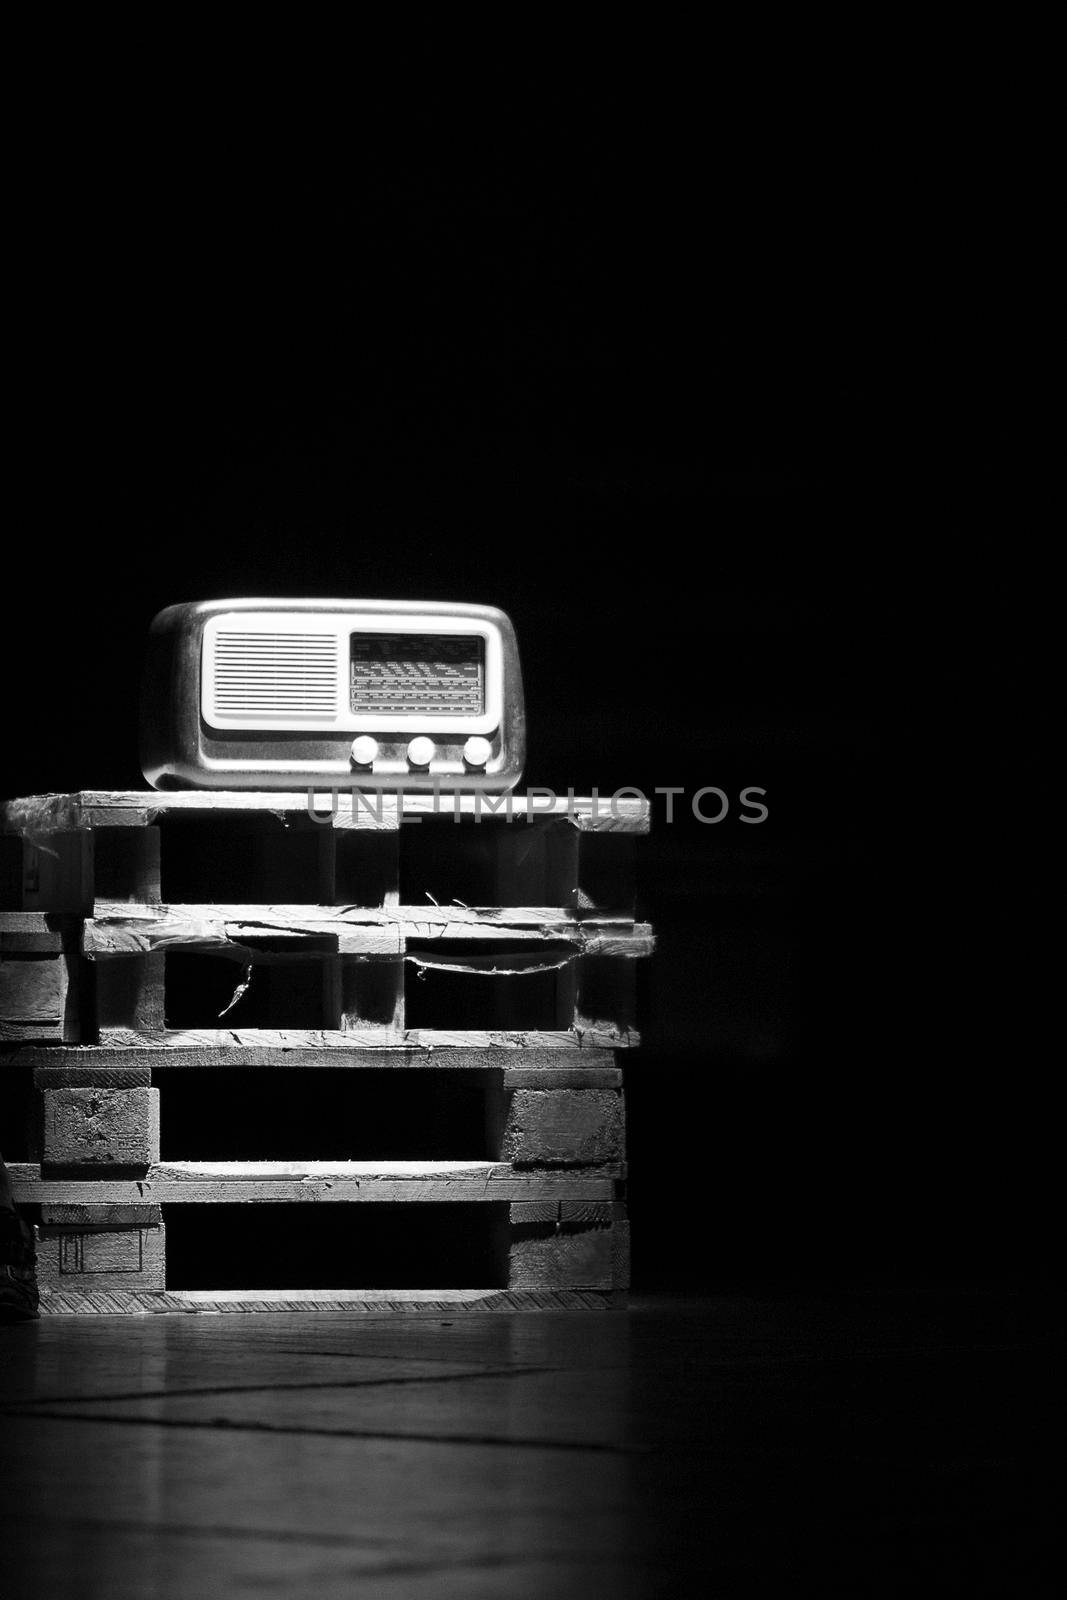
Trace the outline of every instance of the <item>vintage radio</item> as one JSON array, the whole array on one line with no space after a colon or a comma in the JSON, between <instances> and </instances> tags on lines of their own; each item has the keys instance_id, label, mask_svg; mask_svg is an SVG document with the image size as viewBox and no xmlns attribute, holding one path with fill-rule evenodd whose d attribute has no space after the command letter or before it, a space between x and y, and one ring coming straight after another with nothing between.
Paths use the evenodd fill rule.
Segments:
<instances>
[{"instance_id":1,"label":"vintage radio","mask_svg":"<svg viewBox=\"0 0 1067 1600\"><path fill-rule=\"evenodd\" d=\"M238 599L173 605L160 613L151 625L142 704L141 757L146 779L157 788L293 789L305 786L504 791L520 780L525 756L525 720L521 674L514 630L508 618L495 608L436 602Z\"/></svg>"}]
</instances>

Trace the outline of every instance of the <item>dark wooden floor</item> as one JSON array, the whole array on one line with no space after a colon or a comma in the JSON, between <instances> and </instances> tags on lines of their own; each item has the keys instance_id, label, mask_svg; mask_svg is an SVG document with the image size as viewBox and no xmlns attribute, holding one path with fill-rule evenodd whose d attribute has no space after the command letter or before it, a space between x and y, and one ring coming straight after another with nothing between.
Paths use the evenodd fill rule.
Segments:
<instances>
[{"instance_id":1,"label":"dark wooden floor","mask_svg":"<svg viewBox=\"0 0 1067 1600\"><path fill-rule=\"evenodd\" d=\"M138 1597L259 1593L301 1596L556 1597L838 1593L1043 1594L1059 1498L1047 1474L1043 1447L1059 1435L1049 1411L1057 1317L1052 1301L1015 1290L741 1293L702 1301L638 1300L630 1310L579 1313L234 1315L49 1320L0 1331L4 1595Z\"/></svg>"}]
</instances>

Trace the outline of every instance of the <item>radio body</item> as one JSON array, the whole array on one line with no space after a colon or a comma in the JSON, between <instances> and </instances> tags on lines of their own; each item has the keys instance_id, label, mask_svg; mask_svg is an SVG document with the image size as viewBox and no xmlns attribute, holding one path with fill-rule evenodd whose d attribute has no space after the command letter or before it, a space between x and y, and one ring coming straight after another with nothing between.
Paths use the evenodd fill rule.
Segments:
<instances>
[{"instance_id":1,"label":"radio body","mask_svg":"<svg viewBox=\"0 0 1067 1600\"><path fill-rule=\"evenodd\" d=\"M177 604L161 612L151 624L142 698L141 761L148 782L158 788L282 789L351 786L371 789L507 791L521 779L525 756L525 715L515 631L506 615L495 608L438 602L238 599Z\"/></svg>"}]
</instances>

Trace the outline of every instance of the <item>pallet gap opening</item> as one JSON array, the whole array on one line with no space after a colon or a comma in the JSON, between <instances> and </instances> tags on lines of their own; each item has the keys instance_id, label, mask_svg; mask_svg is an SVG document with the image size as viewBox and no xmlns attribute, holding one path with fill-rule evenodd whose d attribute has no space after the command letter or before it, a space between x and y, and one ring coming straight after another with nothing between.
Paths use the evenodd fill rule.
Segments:
<instances>
[{"instance_id":1,"label":"pallet gap opening","mask_svg":"<svg viewBox=\"0 0 1067 1600\"><path fill-rule=\"evenodd\" d=\"M462 903L470 906L539 905L573 908L577 900L577 833L568 821L524 820L524 810L517 805L512 822L504 816L466 816L457 821L449 814L424 817L418 825L404 828L399 865L400 902L409 905Z\"/></svg>"},{"instance_id":2,"label":"pallet gap opening","mask_svg":"<svg viewBox=\"0 0 1067 1600\"><path fill-rule=\"evenodd\" d=\"M474 1289L503 1288L506 1284L507 1205L487 1203L414 1203L401 1205L363 1202L328 1206L301 1204L165 1204L163 1210L167 1242L167 1288L173 1290L227 1290Z\"/></svg>"},{"instance_id":3,"label":"pallet gap opening","mask_svg":"<svg viewBox=\"0 0 1067 1600\"><path fill-rule=\"evenodd\" d=\"M153 1082L160 1090L160 1136L162 1161L343 1160L492 1160L489 1101L500 1077L499 1072L419 1069L412 1071L223 1067L204 1073L165 1068L154 1071Z\"/></svg>"},{"instance_id":4,"label":"pallet gap opening","mask_svg":"<svg viewBox=\"0 0 1067 1600\"><path fill-rule=\"evenodd\" d=\"M333 942L327 938L303 937L260 939L249 945L252 961L198 951L167 951L165 957L164 1013L167 1027L174 1029L219 1028L283 1028L317 1030L336 1023L328 1014L328 970L325 959L333 954Z\"/></svg>"},{"instance_id":5,"label":"pallet gap opening","mask_svg":"<svg viewBox=\"0 0 1067 1600\"><path fill-rule=\"evenodd\" d=\"M404 969L405 1022L408 1028L459 1030L487 1029L548 1031L572 1025L575 966L573 946L547 940L535 944L501 939L490 942L461 940L410 942Z\"/></svg>"},{"instance_id":6,"label":"pallet gap opening","mask_svg":"<svg viewBox=\"0 0 1067 1600\"><path fill-rule=\"evenodd\" d=\"M230 816L213 811L204 815L172 814L161 819L160 877L162 901L171 904L302 904L345 903L368 907L380 907L395 887L396 835L369 831L348 831L343 836L301 814L279 817L269 812Z\"/></svg>"}]
</instances>

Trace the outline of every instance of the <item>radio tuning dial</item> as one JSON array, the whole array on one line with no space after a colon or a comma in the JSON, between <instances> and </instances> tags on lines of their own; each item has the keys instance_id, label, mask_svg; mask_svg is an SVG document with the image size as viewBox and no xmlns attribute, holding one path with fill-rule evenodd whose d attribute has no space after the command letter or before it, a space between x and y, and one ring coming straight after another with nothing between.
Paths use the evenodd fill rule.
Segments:
<instances>
[{"instance_id":1,"label":"radio tuning dial","mask_svg":"<svg viewBox=\"0 0 1067 1600\"><path fill-rule=\"evenodd\" d=\"M354 764L362 766L370 766L378 754L379 750L378 742L372 737L368 735L357 736L352 742L351 751L351 757Z\"/></svg>"},{"instance_id":2,"label":"radio tuning dial","mask_svg":"<svg viewBox=\"0 0 1067 1600\"><path fill-rule=\"evenodd\" d=\"M415 767L428 767L435 753L435 745L432 739L425 736L418 736L410 741L407 748L407 754L410 764Z\"/></svg>"},{"instance_id":3,"label":"radio tuning dial","mask_svg":"<svg viewBox=\"0 0 1067 1600\"><path fill-rule=\"evenodd\" d=\"M466 764L473 768L485 768L492 754L492 746L490 741L480 736L471 736L465 743L463 753Z\"/></svg>"}]
</instances>

